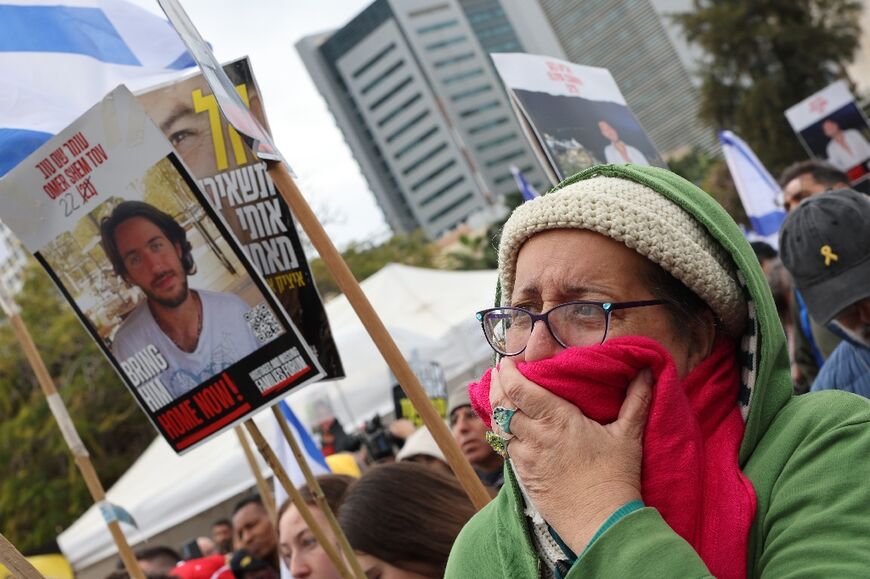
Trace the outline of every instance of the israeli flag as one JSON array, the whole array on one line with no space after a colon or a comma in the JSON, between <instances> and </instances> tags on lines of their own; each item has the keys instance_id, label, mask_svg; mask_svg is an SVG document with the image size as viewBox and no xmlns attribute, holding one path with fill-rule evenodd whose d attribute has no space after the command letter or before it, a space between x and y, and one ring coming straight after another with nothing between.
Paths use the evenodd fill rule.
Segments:
<instances>
[{"instance_id":1,"label":"israeli flag","mask_svg":"<svg viewBox=\"0 0 870 579\"><path fill-rule=\"evenodd\" d=\"M526 179L518 167L512 165L510 168L512 174L523 197L524 201L529 201L540 196L540 195Z\"/></svg>"},{"instance_id":2,"label":"israeli flag","mask_svg":"<svg viewBox=\"0 0 870 579\"><path fill-rule=\"evenodd\" d=\"M730 131L720 131L719 138L725 159L743 206L750 221L753 235L748 235L751 241L757 239L765 242L778 250L778 232L786 216L781 204L781 188L762 164L748 145Z\"/></svg>"},{"instance_id":3,"label":"israeli flag","mask_svg":"<svg viewBox=\"0 0 870 579\"><path fill-rule=\"evenodd\" d=\"M175 31L167 21L155 14L123 0L0 0L0 178L46 141L64 128L122 82L134 91L168 81L195 64Z\"/></svg>"},{"instance_id":4,"label":"israeli flag","mask_svg":"<svg viewBox=\"0 0 870 579\"><path fill-rule=\"evenodd\" d=\"M290 407L285 401L280 401L279 407L304 456L309 467L315 476L331 473L331 471L319 447ZM275 428L275 438L273 446L278 457L294 486L300 487L306 484L304 476L277 422ZM275 492L276 508L279 508L288 497L281 484L276 481Z\"/></svg>"}]
</instances>

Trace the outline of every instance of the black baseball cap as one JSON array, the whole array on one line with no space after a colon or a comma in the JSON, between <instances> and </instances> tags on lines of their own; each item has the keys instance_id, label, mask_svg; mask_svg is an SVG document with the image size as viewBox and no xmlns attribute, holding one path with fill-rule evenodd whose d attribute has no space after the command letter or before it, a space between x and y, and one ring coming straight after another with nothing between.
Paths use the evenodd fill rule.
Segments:
<instances>
[{"instance_id":1,"label":"black baseball cap","mask_svg":"<svg viewBox=\"0 0 870 579\"><path fill-rule=\"evenodd\" d=\"M812 317L821 324L826 324L851 305L870 296L870 200L866 195L850 189L839 189L806 199L788 215L780 231L780 254L783 263L792 275L795 286L800 292Z\"/></svg>"},{"instance_id":2,"label":"black baseball cap","mask_svg":"<svg viewBox=\"0 0 870 579\"><path fill-rule=\"evenodd\" d=\"M230 567L232 571L237 578L241 578L247 571L255 571L271 567L267 562L254 556L248 550L242 549L234 553L230 561Z\"/></svg>"}]
</instances>

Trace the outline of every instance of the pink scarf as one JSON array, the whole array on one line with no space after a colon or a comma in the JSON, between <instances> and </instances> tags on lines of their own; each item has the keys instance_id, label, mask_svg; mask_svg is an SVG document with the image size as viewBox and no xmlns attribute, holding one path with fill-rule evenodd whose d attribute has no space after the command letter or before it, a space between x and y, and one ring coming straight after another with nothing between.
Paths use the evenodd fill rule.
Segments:
<instances>
[{"instance_id":1,"label":"pink scarf","mask_svg":"<svg viewBox=\"0 0 870 579\"><path fill-rule=\"evenodd\" d=\"M712 353L680 382L671 355L657 342L645 337L620 337L598 346L567 349L550 359L518 364L519 371L530 380L573 403L592 419L605 424L616 420L629 383L641 368L650 368L654 378L653 396L643 439L642 494L645 505L656 508L671 528L694 547L713 575L722 579L745 578L749 530L755 514L756 499L753 487L738 466L738 451L744 432L744 424L738 408L739 372L733 344L723 337L718 340ZM473 407L489 426L491 418L489 395L491 369L479 381L468 386Z\"/></svg>"}]
</instances>

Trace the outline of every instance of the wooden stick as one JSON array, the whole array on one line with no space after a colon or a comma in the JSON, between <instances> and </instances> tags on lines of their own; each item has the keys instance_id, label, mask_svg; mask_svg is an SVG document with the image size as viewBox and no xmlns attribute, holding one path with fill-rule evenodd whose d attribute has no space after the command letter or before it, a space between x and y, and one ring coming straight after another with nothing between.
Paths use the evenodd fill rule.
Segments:
<instances>
[{"instance_id":1,"label":"wooden stick","mask_svg":"<svg viewBox=\"0 0 870 579\"><path fill-rule=\"evenodd\" d=\"M250 468L254 475L261 499L271 521L276 530L278 524L277 511L274 496L256 461L253 451L243 429L239 426L235 426L234 430L238 438Z\"/></svg>"},{"instance_id":2,"label":"wooden stick","mask_svg":"<svg viewBox=\"0 0 870 579\"><path fill-rule=\"evenodd\" d=\"M357 579L365 579L365 574L345 534L339 525L331 508L319 484L301 450L298 443L278 405L272 405L272 411L284 436L290 447L296 461L304 476L310 491L336 537L345 558Z\"/></svg>"},{"instance_id":3,"label":"wooden stick","mask_svg":"<svg viewBox=\"0 0 870 579\"><path fill-rule=\"evenodd\" d=\"M489 503L490 497L424 390L356 280L282 163L269 162L268 172L282 197L287 203L306 233L340 289L344 294L379 350L407 396L419 414L446 458L448 463L474 505L479 509Z\"/></svg>"},{"instance_id":4,"label":"wooden stick","mask_svg":"<svg viewBox=\"0 0 870 579\"><path fill-rule=\"evenodd\" d=\"M45 579L43 575L24 557L7 538L0 534L0 563L6 566L11 573L13 577L25 579Z\"/></svg>"},{"instance_id":5,"label":"wooden stick","mask_svg":"<svg viewBox=\"0 0 870 579\"><path fill-rule=\"evenodd\" d=\"M303 519L343 579L353 579L353 575L348 571L335 545L327 536L314 517L301 495L292 482L272 449L253 420L245 420L245 426L256 446L298 510Z\"/></svg>"},{"instance_id":6,"label":"wooden stick","mask_svg":"<svg viewBox=\"0 0 870 579\"><path fill-rule=\"evenodd\" d=\"M12 327L29 363L46 398L53 415L84 479L86 485L95 503L102 507L107 503L105 492L91 461L89 454L78 434L62 399L59 395L52 379L38 350L11 297L2 286L0 291L3 308L9 317ZM146 579L143 574L117 520L106 521L125 567L132 579Z\"/></svg>"}]
</instances>

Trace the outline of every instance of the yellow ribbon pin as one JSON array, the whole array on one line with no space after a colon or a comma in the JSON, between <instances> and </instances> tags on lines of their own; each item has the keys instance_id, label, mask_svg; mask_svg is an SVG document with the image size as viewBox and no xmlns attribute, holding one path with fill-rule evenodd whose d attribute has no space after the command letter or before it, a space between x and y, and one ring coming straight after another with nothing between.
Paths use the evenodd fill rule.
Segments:
<instances>
[{"instance_id":1,"label":"yellow ribbon pin","mask_svg":"<svg viewBox=\"0 0 870 579\"><path fill-rule=\"evenodd\" d=\"M820 250L821 255L825 258L825 266L829 268L831 261L838 261L838 255L832 251L832 248L828 245L823 245Z\"/></svg>"}]
</instances>

